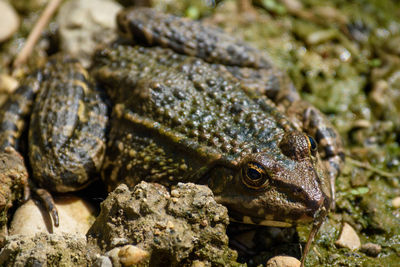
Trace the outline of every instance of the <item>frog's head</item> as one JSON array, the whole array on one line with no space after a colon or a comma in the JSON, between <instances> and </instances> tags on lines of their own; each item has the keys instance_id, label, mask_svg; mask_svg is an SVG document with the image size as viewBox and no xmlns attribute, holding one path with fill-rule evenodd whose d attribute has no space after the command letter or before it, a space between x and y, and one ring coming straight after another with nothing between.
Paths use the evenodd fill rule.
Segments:
<instances>
[{"instance_id":1,"label":"frog's head","mask_svg":"<svg viewBox=\"0 0 400 267\"><path fill-rule=\"evenodd\" d=\"M235 170L223 167L217 167L215 171L211 172L211 177L209 185L213 190L219 203L227 206L233 219L241 222L273 226L289 226L293 224L313 221L323 211L328 211L331 202L330 185L324 167L319 158L315 140L311 137L297 131L293 131L285 134L275 146L264 152L250 154L243 157L237 165ZM224 176L224 179L218 179L217 176Z\"/></svg>"}]
</instances>

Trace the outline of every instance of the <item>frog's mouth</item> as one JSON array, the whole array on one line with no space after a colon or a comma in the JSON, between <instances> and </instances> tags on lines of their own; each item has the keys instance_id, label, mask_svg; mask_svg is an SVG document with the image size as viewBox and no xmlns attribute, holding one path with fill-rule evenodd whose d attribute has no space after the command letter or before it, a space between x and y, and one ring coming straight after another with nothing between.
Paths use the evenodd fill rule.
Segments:
<instances>
[{"instance_id":1,"label":"frog's mouth","mask_svg":"<svg viewBox=\"0 0 400 267\"><path fill-rule=\"evenodd\" d=\"M289 227L293 225L293 223L286 222L280 221L271 220L260 218L252 218L248 216L243 216L241 222L247 224L253 224L266 226L277 227ZM232 218L233 220L235 219L233 218Z\"/></svg>"},{"instance_id":2,"label":"frog's mouth","mask_svg":"<svg viewBox=\"0 0 400 267\"><path fill-rule=\"evenodd\" d=\"M263 216L257 216L256 208L251 212L252 208L247 205L247 209L235 209L233 208L229 209L229 215L231 220L237 222L249 224L278 227L289 227L301 223L307 223L314 222L320 218L323 211L328 212L330 205L330 198L323 197L317 200L310 200L302 205L293 205L286 209L266 210L258 208L259 214ZM286 200L288 206L290 201Z\"/></svg>"}]
</instances>

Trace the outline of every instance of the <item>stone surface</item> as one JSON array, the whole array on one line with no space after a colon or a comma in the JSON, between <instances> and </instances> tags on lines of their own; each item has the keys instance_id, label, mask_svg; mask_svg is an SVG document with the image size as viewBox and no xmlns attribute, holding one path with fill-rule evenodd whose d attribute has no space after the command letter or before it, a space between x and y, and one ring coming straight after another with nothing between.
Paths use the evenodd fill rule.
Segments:
<instances>
[{"instance_id":1,"label":"stone surface","mask_svg":"<svg viewBox=\"0 0 400 267\"><path fill-rule=\"evenodd\" d=\"M361 243L359 238L357 234L353 228L348 224L344 222L342 229L342 231L338 239L335 243L337 246L347 248L353 250L357 250L361 247Z\"/></svg>"},{"instance_id":2,"label":"stone surface","mask_svg":"<svg viewBox=\"0 0 400 267\"><path fill-rule=\"evenodd\" d=\"M7 74L3 73L1 74L0 75L0 93L4 93L9 94L15 91L19 84L18 80L17 80L13 77Z\"/></svg>"},{"instance_id":3,"label":"stone surface","mask_svg":"<svg viewBox=\"0 0 400 267\"><path fill-rule=\"evenodd\" d=\"M126 245L122 247L116 247L105 253L108 258L112 264L113 267L118 267L133 266L131 265L137 266L138 264L146 266L150 265L149 264L149 259L150 253L136 246L130 245Z\"/></svg>"},{"instance_id":4,"label":"stone surface","mask_svg":"<svg viewBox=\"0 0 400 267\"><path fill-rule=\"evenodd\" d=\"M54 197L59 216L60 222L59 227L54 227L49 215L42 206L37 204L32 200L30 200L16 210L10 228L10 235L22 234L23 235L34 235L39 232L56 233L54 234L67 233L76 234L84 238L86 233L94 221L94 213L95 211L91 204L75 196L68 195Z\"/></svg>"},{"instance_id":5,"label":"stone surface","mask_svg":"<svg viewBox=\"0 0 400 267\"><path fill-rule=\"evenodd\" d=\"M49 266L90 266L96 257L95 256L99 251L94 247L88 246L85 238L65 233L60 235L43 233L39 233L33 236L19 235L15 235L7 237L5 244L0 253L0 266L40 266L44 267Z\"/></svg>"},{"instance_id":6,"label":"stone surface","mask_svg":"<svg viewBox=\"0 0 400 267\"><path fill-rule=\"evenodd\" d=\"M131 191L123 184L116 188L101 205L101 211L95 222L87 234L89 240L102 248L103 252L108 251L107 255L112 259L120 256L120 247L124 245L134 245L150 253L149 263L153 266L180 266L199 260L208 265L229 265L236 264L236 252L228 248L228 238L226 234L226 227L229 220L226 208L216 203L211 191L208 187L189 183L185 184L181 183L169 190L162 185L142 182Z\"/></svg>"},{"instance_id":7,"label":"stone surface","mask_svg":"<svg viewBox=\"0 0 400 267\"><path fill-rule=\"evenodd\" d=\"M8 3L4 1L0 1L0 43L6 40L12 36L17 30L19 26L19 18L13 7Z\"/></svg>"},{"instance_id":8,"label":"stone surface","mask_svg":"<svg viewBox=\"0 0 400 267\"><path fill-rule=\"evenodd\" d=\"M0 245L4 240L4 238L7 233L8 217L8 211L17 200L22 200L24 194L26 194L25 190L27 185L28 174L23 163L23 159L13 148L9 147L0 153Z\"/></svg>"},{"instance_id":9,"label":"stone surface","mask_svg":"<svg viewBox=\"0 0 400 267\"><path fill-rule=\"evenodd\" d=\"M116 24L115 20L117 12L122 8L118 3L108 0L93 0L89 1L83 0L73 0L71 1L67 1L61 6L57 16L57 21L59 24L60 42L62 46L61 49L65 52L79 59L83 65L87 67L90 63L91 57L97 46L101 43L106 43L112 40L116 37Z\"/></svg>"},{"instance_id":10,"label":"stone surface","mask_svg":"<svg viewBox=\"0 0 400 267\"><path fill-rule=\"evenodd\" d=\"M272 258L268 260L268 261L266 264L267 267L299 267L301 263L300 262L299 260L293 257L289 256L276 256Z\"/></svg>"},{"instance_id":11,"label":"stone surface","mask_svg":"<svg viewBox=\"0 0 400 267\"><path fill-rule=\"evenodd\" d=\"M113 265L109 257L105 256L101 256L99 255L95 260L93 264L93 267L113 267Z\"/></svg>"},{"instance_id":12,"label":"stone surface","mask_svg":"<svg viewBox=\"0 0 400 267\"><path fill-rule=\"evenodd\" d=\"M394 197L396 198L392 199L392 204L394 208L400 208L400 197Z\"/></svg>"},{"instance_id":13,"label":"stone surface","mask_svg":"<svg viewBox=\"0 0 400 267\"><path fill-rule=\"evenodd\" d=\"M120 249L118 254L119 258L119 260L123 266L130 266L136 264L142 263L143 262L149 257L149 253L146 251L135 246L131 245L126 245Z\"/></svg>"},{"instance_id":14,"label":"stone surface","mask_svg":"<svg viewBox=\"0 0 400 267\"><path fill-rule=\"evenodd\" d=\"M382 247L380 245L372 243L366 243L361 246L361 251L368 255L369 256L374 257L378 256L382 249Z\"/></svg>"}]
</instances>

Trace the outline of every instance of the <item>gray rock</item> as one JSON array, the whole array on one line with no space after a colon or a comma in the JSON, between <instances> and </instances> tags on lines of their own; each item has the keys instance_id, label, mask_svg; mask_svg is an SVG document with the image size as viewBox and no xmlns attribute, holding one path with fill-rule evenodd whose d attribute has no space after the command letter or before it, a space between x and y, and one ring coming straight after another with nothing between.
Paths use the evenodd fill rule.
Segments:
<instances>
[{"instance_id":1,"label":"gray rock","mask_svg":"<svg viewBox=\"0 0 400 267\"><path fill-rule=\"evenodd\" d=\"M99 44L109 42L116 37L116 23L115 19L118 12L122 7L116 2L108 0L74 0L70 1L67 1L61 6L57 17L57 21L59 25L60 40L62 45L61 49L69 54L78 58L85 67L89 66L91 57L96 48Z\"/></svg>"},{"instance_id":2,"label":"gray rock","mask_svg":"<svg viewBox=\"0 0 400 267\"><path fill-rule=\"evenodd\" d=\"M88 233L89 242L93 242L102 248L103 252L115 250L115 239L122 240L126 239L130 243L150 253L149 265L181 266L199 260L208 265L218 266L237 265L235 261L237 256L235 251L229 249L226 230L229 220L226 208L215 202L211 191L208 187L189 183L187 184L180 183L169 191L166 187L156 184L141 182L131 192L124 183L116 188L101 205L101 212Z\"/></svg>"},{"instance_id":3,"label":"gray rock","mask_svg":"<svg viewBox=\"0 0 400 267\"><path fill-rule=\"evenodd\" d=\"M289 256L276 256L272 258L268 260L268 261L266 264L267 267L299 267L301 263L300 262L299 260L293 257Z\"/></svg>"},{"instance_id":4,"label":"gray rock","mask_svg":"<svg viewBox=\"0 0 400 267\"><path fill-rule=\"evenodd\" d=\"M95 260L93 264L93 267L113 267L113 265L109 257L103 256L98 256Z\"/></svg>"},{"instance_id":5,"label":"gray rock","mask_svg":"<svg viewBox=\"0 0 400 267\"><path fill-rule=\"evenodd\" d=\"M94 261L99 251L94 247L88 246L85 238L69 234L55 235L56 234L39 233L34 236L16 235L9 236L6 238L5 245L0 252L0 266L77 266L90 266Z\"/></svg>"},{"instance_id":6,"label":"gray rock","mask_svg":"<svg viewBox=\"0 0 400 267\"><path fill-rule=\"evenodd\" d=\"M343 225L342 231L338 239L335 243L337 246L347 248L351 250L357 250L361 247L361 243L359 238L356 232L349 224L345 223Z\"/></svg>"},{"instance_id":7,"label":"gray rock","mask_svg":"<svg viewBox=\"0 0 400 267\"><path fill-rule=\"evenodd\" d=\"M20 20L17 14L12 6L8 3L4 1L0 1L0 43L6 40L12 36L17 30L19 26Z\"/></svg>"},{"instance_id":8,"label":"gray rock","mask_svg":"<svg viewBox=\"0 0 400 267\"><path fill-rule=\"evenodd\" d=\"M377 257L381 251L382 249L382 247L380 245L372 243L366 243L361 246L361 251L368 255L369 256L373 257Z\"/></svg>"}]
</instances>

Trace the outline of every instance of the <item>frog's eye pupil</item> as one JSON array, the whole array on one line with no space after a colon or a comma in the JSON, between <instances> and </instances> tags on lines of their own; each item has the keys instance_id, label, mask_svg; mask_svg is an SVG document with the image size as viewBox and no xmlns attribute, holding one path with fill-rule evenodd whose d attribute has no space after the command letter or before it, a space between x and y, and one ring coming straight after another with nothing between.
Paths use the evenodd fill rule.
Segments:
<instances>
[{"instance_id":1,"label":"frog's eye pupil","mask_svg":"<svg viewBox=\"0 0 400 267\"><path fill-rule=\"evenodd\" d=\"M313 137L312 137L308 135L307 137L308 139L311 151L316 151L317 149L317 144Z\"/></svg>"},{"instance_id":2,"label":"frog's eye pupil","mask_svg":"<svg viewBox=\"0 0 400 267\"><path fill-rule=\"evenodd\" d=\"M253 168L249 167L247 170L247 177L251 179L252 180L257 180L261 178L261 173L257 170Z\"/></svg>"},{"instance_id":3,"label":"frog's eye pupil","mask_svg":"<svg viewBox=\"0 0 400 267\"><path fill-rule=\"evenodd\" d=\"M268 177L267 173L265 169L262 165L255 162L250 162L246 164L246 165L243 169L242 180L245 185L253 189L259 189L265 187L268 183Z\"/></svg>"}]
</instances>

